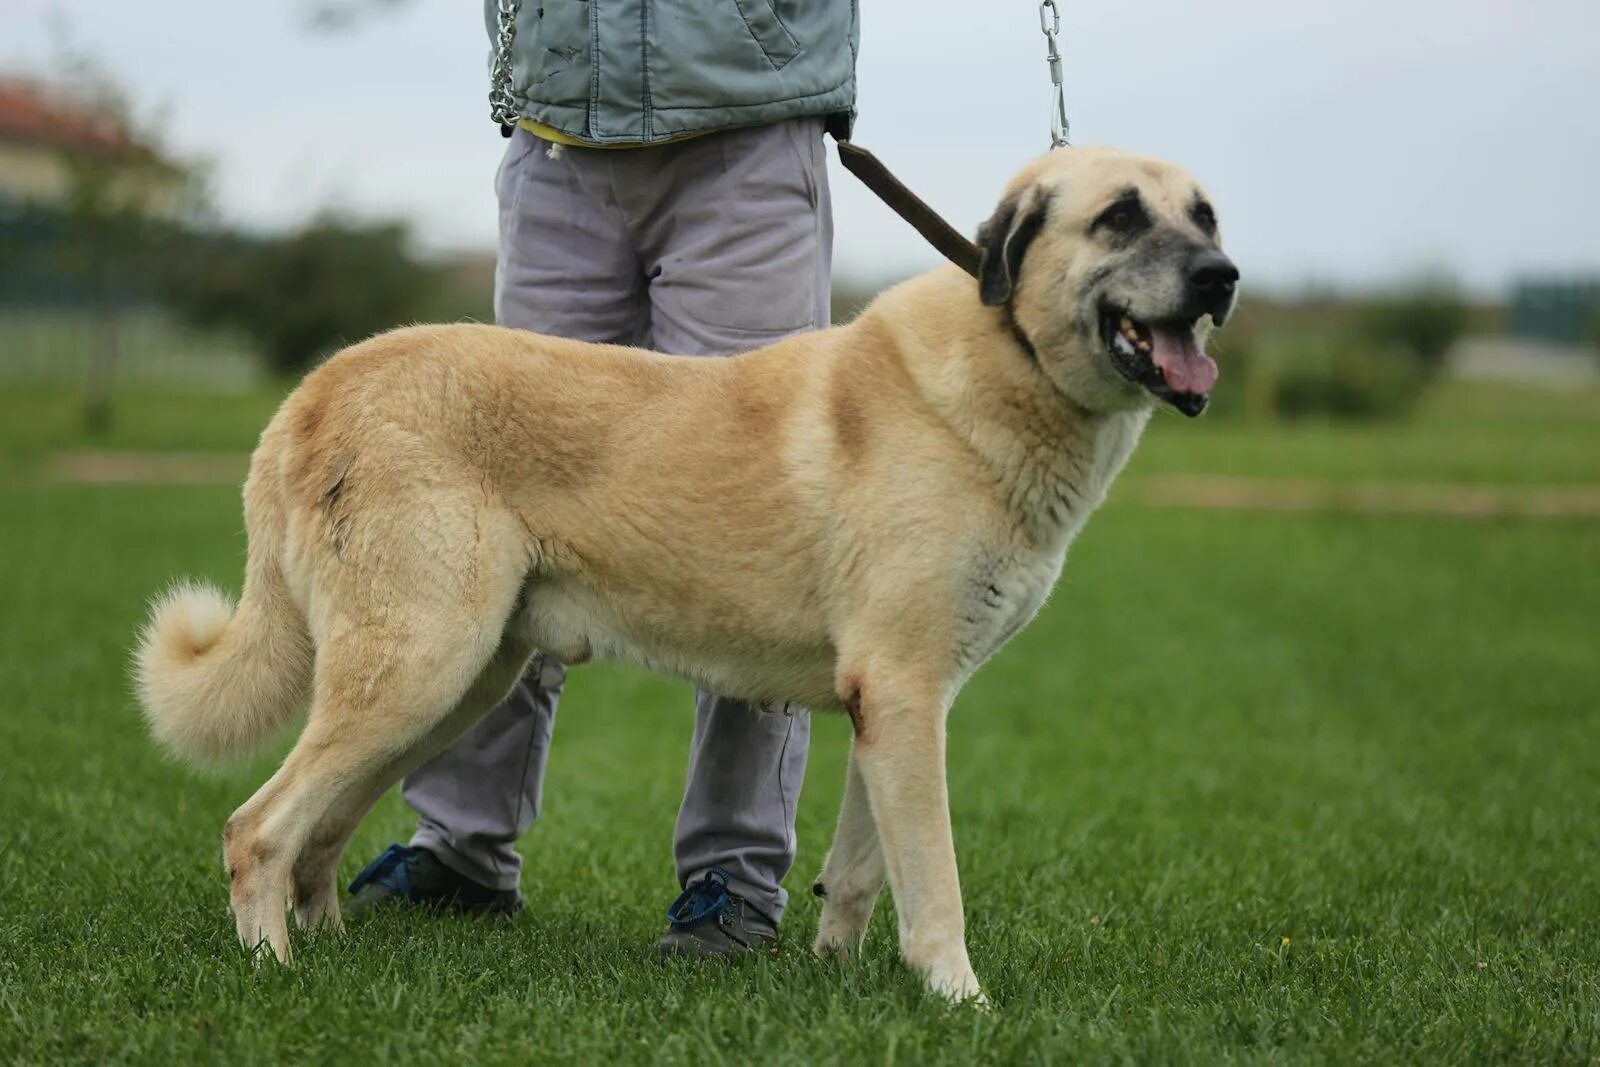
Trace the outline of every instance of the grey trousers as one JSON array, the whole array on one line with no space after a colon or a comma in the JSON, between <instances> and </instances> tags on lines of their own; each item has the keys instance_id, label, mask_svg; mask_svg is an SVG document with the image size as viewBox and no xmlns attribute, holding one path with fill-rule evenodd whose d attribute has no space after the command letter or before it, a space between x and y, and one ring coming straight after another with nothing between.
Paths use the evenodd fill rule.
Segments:
<instances>
[{"instance_id":1,"label":"grey trousers","mask_svg":"<svg viewBox=\"0 0 1600 1067\"><path fill-rule=\"evenodd\" d=\"M497 175L500 233L494 310L500 324L574 339L634 344L681 355L726 355L828 324L832 223L820 119L801 119L640 149L559 149L517 130ZM776 921L788 900L781 883L794 861L794 817L806 763L810 713L762 714L744 703L700 691L685 792L676 823L674 849L680 886L719 865L731 872L733 890ZM501 890L516 886L522 862L513 845L540 813L542 784L565 668L540 656L508 697L448 749L407 778L402 795L421 818L411 844L427 848L459 873Z\"/></svg>"}]
</instances>

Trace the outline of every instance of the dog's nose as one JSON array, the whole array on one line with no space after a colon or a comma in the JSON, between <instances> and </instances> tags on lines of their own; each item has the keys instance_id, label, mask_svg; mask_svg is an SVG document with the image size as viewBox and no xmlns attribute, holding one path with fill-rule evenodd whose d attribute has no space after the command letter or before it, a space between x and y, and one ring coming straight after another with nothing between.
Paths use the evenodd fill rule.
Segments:
<instances>
[{"instance_id":1,"label":"dog's nose","mask_svg":"<svg viewBox=\"0 0 1600 1067\"><path fill-rule=\"evenodd\" d=\"M1189 264L1187 310L1195 316L1209 315L1215 325L1221 326L1230 315L1240 274L1232 261L1219 251L1213 249L1199 252Z\"/></svg>"},{"instance_id":2,"label":"dog's nose","mask_svg":"<svg viewBox=\"0 0 1600 1067\"><path fill-rule=\"evenodd\" d=\"M1189 279L1192 289L1203 298L1217 298L1231 295L1240 277L1238 269L1228 257L1219 251L1211 250L1202 253L1191 262Z\"/></svg>"}]
</instances>

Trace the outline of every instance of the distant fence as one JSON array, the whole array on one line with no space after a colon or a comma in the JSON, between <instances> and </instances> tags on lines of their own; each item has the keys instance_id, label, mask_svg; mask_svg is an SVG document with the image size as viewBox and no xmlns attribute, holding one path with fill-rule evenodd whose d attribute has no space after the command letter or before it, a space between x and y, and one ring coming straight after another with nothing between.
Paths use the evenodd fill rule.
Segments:
<instances>
[{"instance_id":1,"label":"distant fence","mask_svg":"<svg viewBox=\"0 0 1600 1067\"><path fill-rule=\"evenodd\" d=\"M156 280L164 245L159 231L142 232L137 244L123 249L125 260L116 271L94 273L94 248L82 240L82 228L64 216L0 203L0 386L82 383L105 366L104 357L111 352L110 382L229 391L249 388L262 378L261 366L241 337L192 327L158 305Z\"/></svg>"},{"instance_id":2,"label":"distant fence","mask_svg":"<svg viewBox=\"0 0 1600 1067\"><path fill-rule=\"evenodd\" d=\"M87 380L98 354L108 343L117 354L111 371L113 384L133 384L227 392L247 390L263 380L262 366L242 340L222 332L202 331L188 326L160 308L149 305L126 307L110 318L82 306L61 305L28 307L0 305L0 386L79 384Z\"/></svg>"}]
</instances>

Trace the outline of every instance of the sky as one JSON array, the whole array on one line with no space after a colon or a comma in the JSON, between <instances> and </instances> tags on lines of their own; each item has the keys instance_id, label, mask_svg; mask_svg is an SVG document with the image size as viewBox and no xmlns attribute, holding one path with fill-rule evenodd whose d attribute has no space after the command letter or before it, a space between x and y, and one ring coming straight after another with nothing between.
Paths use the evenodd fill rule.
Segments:
<instances>
[{"instance_id":1,"label":"sky","mask_svg":"<svg viewBox=\"0 0 1600 1067\"><path fill-rule=\"evenodd\" d=\"M1524 273L1600 272L1600 5L1587 0L1341 0L1337 3L1167 0L1093 4L1060 0L1067 103L1075 143L1116 145L1173 159L1197 176L1218 203L1227 247L1251 283L1284 293L1310 286L1372 287L1423 272L1449 272L1475 291L1493 294ZM127 89L135 114L161 116L167 143L178 157L208 159L223 216L253 227L288 227L326 209L410 220L426 250L491 249L496 235L492 177L504 144L486 115L486 42L478 3L419 0L384 6L339 32L316 31L311 0L237 5L192 0L0 0L0 72L51 74L61 29ZM1049 79L1033 0L863 0L857 139L969 234L989 213L1009 173L1048 145ZM935 264L938 254L833 163L837 273L863 280L900 276Z\"/></svg>"}]
</instances>

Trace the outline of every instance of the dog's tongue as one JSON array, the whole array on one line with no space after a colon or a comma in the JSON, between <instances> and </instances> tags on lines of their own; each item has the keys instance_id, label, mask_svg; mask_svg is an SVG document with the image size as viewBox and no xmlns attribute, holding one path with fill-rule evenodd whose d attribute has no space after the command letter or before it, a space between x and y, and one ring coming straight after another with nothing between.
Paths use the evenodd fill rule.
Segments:
<instances>
[{"instance_id":1,"label":"dog's tongue","mask_svg":"<svg viewBox=\"0 0 1600 1067\"><path fill-rule=\"evenodd\" d=\"M1200 349L1192 329L1152 325L1151 330L1152 338L1152 359L1170 388L1179 393L1209 394L1218 377L1218 369L1214 361Z\"/></svg>"}]
</instances>

